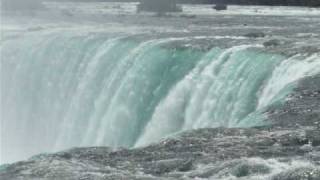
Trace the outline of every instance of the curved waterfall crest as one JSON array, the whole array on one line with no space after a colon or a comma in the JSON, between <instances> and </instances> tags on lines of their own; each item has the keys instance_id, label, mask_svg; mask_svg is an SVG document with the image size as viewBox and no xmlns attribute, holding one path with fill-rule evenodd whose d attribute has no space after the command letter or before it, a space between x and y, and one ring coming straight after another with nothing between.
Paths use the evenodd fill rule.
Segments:
<instances>
[{"instance_id":1,"label":"curved waterfall crest","mask_svg":"<svg viewBox=\"0 0 320 180\"><path fill-rule=\"evenodd\" d=\"M1 138L3 144L4 154L13 154L8 159L24 157L41 152L55 151L77 146L92 146L133 147L142 146L177 132L185 130L212 127L248 127L257 126L264 122L260 112L285 94L290 93L290 86L301 78L320 73L320 54L314 54L305 58L301 55L286 57L264 51L262 45L244 45L223 49L218 47L205 51L194 48L182 48L170 46L177 41L183 42L184 38L153 39L139 42L126 37L111 38L97 35L86 36L54 33L49 35L12 38L2 42L0 47L4 57L1 61L1 80L4 85L1 96L3 104L3 127L6 131ZM22 153L20 145L26 147Z\"/></svg>"}]
</instances>

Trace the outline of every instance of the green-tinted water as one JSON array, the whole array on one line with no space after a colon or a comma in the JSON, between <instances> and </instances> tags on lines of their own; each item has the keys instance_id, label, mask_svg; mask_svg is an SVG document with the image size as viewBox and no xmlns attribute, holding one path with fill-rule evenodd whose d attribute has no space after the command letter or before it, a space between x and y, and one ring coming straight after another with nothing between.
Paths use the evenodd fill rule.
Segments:
<instances>
[{"instance_id":1,"label":"green-tinted water","mask_svg":"<svg viewBox=\"0 0 320 180\"><path fill-rule=\"evenodd\" d=\"M9 39L1 43L2 62L1 78L2 88L1 99L3 110L1 139L5 161L10 161L24 158L34 154L78 146L121 146L130 147L148 144L168 135L185 130L208 127L249 127L262 125L264 117L260 113L269 105L286 96L291 91L287 87L304 76L320 72L319 55L310 56L307 60L301 60L297 57L289 58L282 56L263 52L261 47L254 45L237 46L227 49L214 48L207 52L191 48L175 48L169 45L183 43L176 39L157 39L140 42L119 37L115 38L97 34L87 35L76 35L69 33L50 33L39 36L31 35L21 38ZM295 72L299 67L299 73Z\"/></svg>"}]
</instances>

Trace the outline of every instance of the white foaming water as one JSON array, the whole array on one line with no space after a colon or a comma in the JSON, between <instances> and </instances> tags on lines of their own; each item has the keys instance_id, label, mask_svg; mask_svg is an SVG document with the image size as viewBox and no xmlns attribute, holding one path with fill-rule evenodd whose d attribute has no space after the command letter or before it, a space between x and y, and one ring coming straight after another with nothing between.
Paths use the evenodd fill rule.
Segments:
<instances>
[{"instance_id":1,"label":"white foaming water","mask_svg":"<svg viewBox=\"0 0 320 180\"><path fill-rule=\"evenodd\" d=\"M291 83L308 75L319 73L319 58L317 54L300 61L298 57L286 59L282 56L260 52L261 46L251 45L236 46L226 50L215 48L205 53L191 48L184 49L174 48L167 48L173 43L182 43L183 38L156 39L143 42L139 42L122 37L112 38L98 34L86 35L67 33L60 34L55 32L44 34L40 37L32 35L26 37L7 40L1 44L2 60L1 82L5 85L2 89L1 98L3 111L1 120L2 124L1 136L3 161L7 162L21 159L41 152L56 151L75 146L123 146L128 147L145 145L177 132L190 129L209 127L236 127L251 114L256 112L261 107L265 107L275 99L281 90ZM247 127L254 126L261 123L261 119L253 118L243 126Z\"/></svg>"},{"instance_id":2,"label":"white foaming water","mask_svg":"<svg viewBox=\"0 0 320 180\"><path fill-rule=\"evenodd\" d=\"M209 177L203 178L198 177L194 178L200 180L205 179L209 179L216 180L214 179L229 180L237 180L241 179L246 180L269 180L273 178L281 173L287 173L291 171L293 172L299 170L306 168L311 170L311 168L316 169L317 167L316 165L308 161L296 160L282 161L278 159L273 159L251 158L245 158L237 160L232 162L212 164L200 165L194 170L188 173L191 174L208 174L211 172L217 172ZM256 169L252 172L249 170L247 175L243 177L237 177L234 173L238 167L241 172L241 165L249 169Z\"/></svg>"},{"instance_id":3,"label":"white foaming water","mask_svg":"<svg viewBox=\"0 0 320 180\"><path fill-rule=\"evenodd\" d=\"M95 144L98 145L102 144L107 141L110 142L110 145L115 146L126 144L125 140L119 140L124 132L122 131L127 131L129 133L127 128L130 127L134 131L135 131L134 127L136 127L139 120L134 117L132 112L130 110L136 102L135 92L134 91L135 81L133 81L138 72L123 72L121 71L131 69L127 65L134 66L138 66L134 60L143 58L144 53L148 51L152 48L166 42L170 42L170 39L166 40L153 40L142 43L126 56L119 67L116 67L119 69L112 76L104 89L110 89L116 81L121 81L119 86L119 90L123 90L115 93L108 104L108 107L104 111L102 116L103 122L100 127L92 128L96 131L97 129L98 131L97 137L94 137L96 140ZM118 77L123 73L129 73L123 79L119 80ZM125 100L120 100L122 93L129 95ZM92 137L92 132L89 132L88 135ZM106 98L101 98L102 101ZM99 118L96 120L101 121ZM97 99L100 101L100 98ZM101 95L104 96L104 94Z\"/></svg>"},{"instance_id":4,"label":"white foaming water","mask_svg":"<svg viewBox=\"0 0 320 180\"><path fill-rule=\"evenodd\" d=\"M253 61L248 53L243 59L236 52L242 52L246 49L255 46L246 46L244 45L227 50L217 57L206 56L202 61L207 62L208 57L214 60L203 69L202 64L196 68L172 89L168 96L164 99L156 109L151 120L145 129L145 133L141 136L136 145L137 146L145 145L160 139L169 134L182 130L210 127L221 127L219 126L232 127L243 126L241 120L247 117L249 121L257 121L255 122L246 122L247 126L253 126L258 125L262 122L254 118L250 118L250 113L261 110L277 100L277 97L283 89L294 82L307 76L311 76L320 72L320 62L319 55L315 54L303 60L299 59L299 55L284 60L279 64L277 64L279 57L275 56L265 57L259 61L259 57ZM266 74L272 72L269 80L265 79ZM238 55L234 61L232 60L234 55ZM224 64L226 59L228 59L228 63ZM222 72L214 74L217 70ZM262 89L262 93L258 92ZM267 69L276 67L274 69ZM253 64L249 63L256 62Z\"/></svg>"},{"instance_id":5,"label":"white foaming water","mask_svg":"<svg viewBox=\"0 0 320 180\"><path fill-rule=\"evenodd\" d=\"M226 49L214 48L205 52L196 49L176 46L190 40L209 39L220 39L243 40L247 38L235 36L198 36L144 40L135 40L127 37L144 32L144 28L113 23L111 28L109 23L101 25L100 19L91 24L76 22L72 25L67 22L47 22L48 19L20 19L13 22L9 20L5 23L3 40L0 44L1 56L1 138L1 163L21 160L38 153L57 151L76 146L120 146L129 147L145 145L177 132L190 129L221 126L232 127L242 126L247 127L255 126L261 123L260 119L254 118L244 121L247 117L271 104L282 90L292 83L304 77L319 73L319 53L303 59L299 56L289 58L261 51L262 47L254 45L242 45ZM105 7L115 11L107 11L97 4L81 4L69 3L63 4L47 3L54 8L62 10L70 8L80 18L90 16L89 21L99 16L103 20L105 14L130 14L133 10L133 4L127 4L123 11L122 4ZM186 13L202 14L208 6L195 7L186 5ZM159 27L151 27L148 32L173 32L166 27L159 31ZM237 7L231 6L229 10L221 14L232 14L232 9ZM251 13L251 7L245 7ZM238 13L242 13L238 7Z\"/></svg>"},{"instance_id":6,"label":"white foaming water","mask_svg":"<svg viewBox=\"0 0 320 180\"><path fill-rule=\"evenodd\" d=\"M239 51L247 48L251 46L238 46L230 49L219 55L219 51L215 50L204 57L200 62L198 66L171 90L169 94L157 107L150 121L145 129L144 133L137 142L136 146L144 145L159 139L167 135L182 129L190 129L193 125L199 124L197 116L202 114L197 111L201 111L203 110L207 112L206 109L202 108L200 103L204 102L205 97L208 92L206 92L213 83L215 67L219 66L231 54L236 51ZM220 123L214 121L210 123ZM207 120L208 124L210 121L208 118ZM201 102L195 102L200 100Z\"/></svg>"},{"instance_id":7,"label":"white foaming water","mask_svg":"<svg viewBox=\"0 0 320 180\"><path fill-rule=\"evenodd\" d=\"M258 105L258 109L261 109L272 103L272 100L274 100L275 96L279 94L281 90L283 90L287 85L300 79L306 76L311 76L319 73L320 69L320 61L319 54L315 54L311 56L304 59L299 58L299 55L289 58L281 63L274 71L271 78L263 89L262 94L261 92Z\"/></svg>"}]
</instances>

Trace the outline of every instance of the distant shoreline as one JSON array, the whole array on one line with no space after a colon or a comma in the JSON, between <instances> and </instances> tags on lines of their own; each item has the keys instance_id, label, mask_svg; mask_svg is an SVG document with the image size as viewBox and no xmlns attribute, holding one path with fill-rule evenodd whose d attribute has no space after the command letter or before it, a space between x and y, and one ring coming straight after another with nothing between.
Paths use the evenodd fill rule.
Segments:
<instances>
[{"instance_id":1,"label":"distant shoreline","mask_svg":"<svg viewBox=\"0 0 320 180\"><path fill-rule=\"evenodd\" d=\"M252 5L257 6L261 5L262 6L291 6L312 7L320 7L320 1L316 0L303 0L305 1L294 0L287 2L284 0L276 0L272 2L268 1L268 2L261 0L222 0L224 1L218 0L176 0L178 4L221 4L222 2L228 5L244 5L248 6ZM139 2L139 0L67 0L67 1L74 2ZM65 2L66 0L45 0L48 1L63 1Z\"/></svg>"}]
</instances>

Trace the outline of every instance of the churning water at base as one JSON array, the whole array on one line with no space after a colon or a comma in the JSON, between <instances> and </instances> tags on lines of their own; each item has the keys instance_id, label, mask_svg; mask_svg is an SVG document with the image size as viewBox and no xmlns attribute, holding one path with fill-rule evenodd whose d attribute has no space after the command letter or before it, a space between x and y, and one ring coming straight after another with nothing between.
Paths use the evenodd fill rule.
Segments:
<instances>
[{"instance_id":1,"label":"churning water at base","mask_svg":"<svg viewBox=\"0 0 320 180\"><path fill-rule=\"evenodd\" d=\"M94 146L131 147L145 145L177 132L190 129L209 127L247 127L258 126L263 123L263 117L256 114L290 91L289 85L302 77L315 74L320 72L319 54L304 57L299 55L288 58L282 56L264 52L260 45L242 45L226 49L214 48L206 52L191 48L184 48L168 46L180 39L156 39L140 42L125 37L111 38L104 34L79 35L64 33L35 34L23 37L15 37L1 42L1 107L1 124L2 162L10 162L22 159L37 153L55 151L76 146Z\"/></svg>"}]
</instances>

